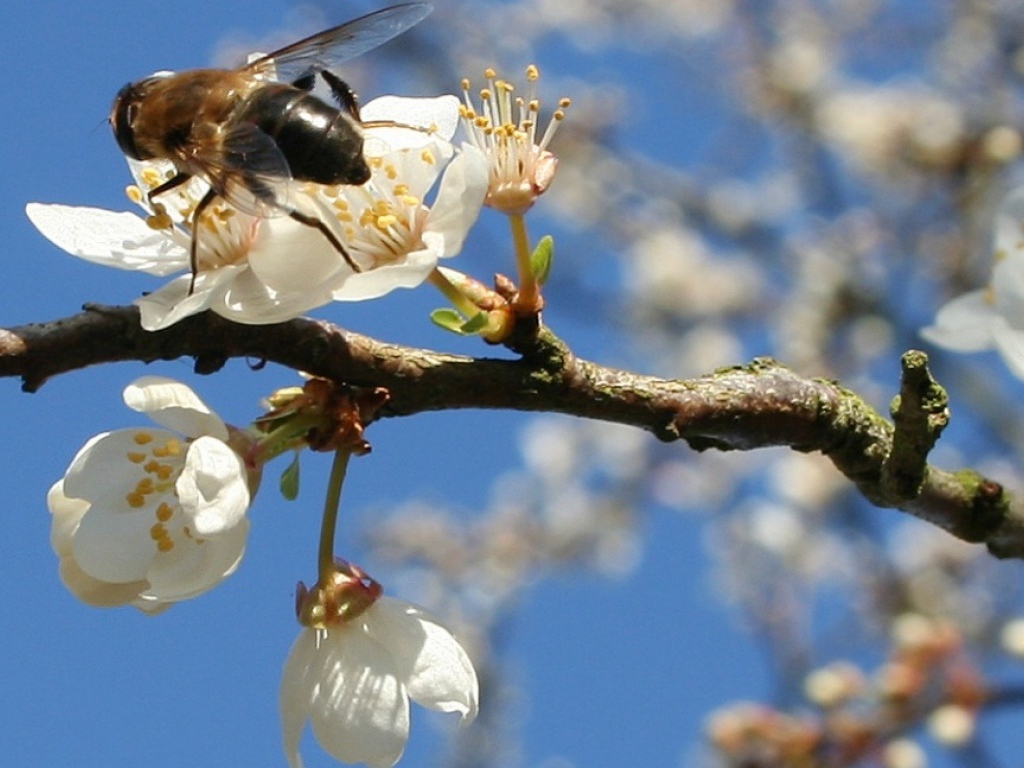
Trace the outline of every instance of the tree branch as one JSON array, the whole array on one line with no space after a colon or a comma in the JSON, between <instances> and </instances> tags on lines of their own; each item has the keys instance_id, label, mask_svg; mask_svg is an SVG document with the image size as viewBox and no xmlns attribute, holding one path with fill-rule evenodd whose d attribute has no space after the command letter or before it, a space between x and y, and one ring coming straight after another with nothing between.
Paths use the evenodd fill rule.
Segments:
<instances>
[{"instance_id":1,"label":"tree branch","mask_svg":"<svg viewBox=\"0 0 1024 768\"><path fill-rule=\"evenodd\" d=\"M164 331L149 333L140 328L136 308L90 306L81 314L47 323L0 329L0 376L22 378L24 391L35 391L50 377L96 364L132 360L147 362L193 356L198 373L214 373L231 357L257 358L358 386L387 387L392 398L378 416L404 416L435 410L481 408L554 412L642 427L664 441L684 440L694 449L742 450L783 445L802 452L821 451L874 505L902 509L970 542L984 543L996 557L1024 558L1024 505L996 483L968 469L950 473L927 465L920 436L928 424L937 438L936 413L945 409L921 352L905 357L898 430L854 393L828 380L803 378L773 360L765 358L690 380L669 380L613 369L579 359L547 329L519 350L523 357L514 360L466 357L384 343L323 322L303 319L265 327L233 324L210 313L190 318ZM908 441L915 446L904 454L894 449L894 442Z\"/></svg>"}]
</instances>

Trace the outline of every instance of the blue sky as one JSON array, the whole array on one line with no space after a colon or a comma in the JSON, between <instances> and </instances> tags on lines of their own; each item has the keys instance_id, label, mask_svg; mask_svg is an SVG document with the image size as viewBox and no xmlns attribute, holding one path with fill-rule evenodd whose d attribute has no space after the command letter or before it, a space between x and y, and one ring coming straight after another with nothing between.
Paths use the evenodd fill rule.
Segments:
<instances>
[{"instance_id":1,"label":"blue sky","mask_svg":"<svg viewBox=\"0 0 1024 768\"><path fill-rule=\"evenodd\" d=\"M306 461L303 495L292 505L264 492L256 503L250 548L239 573L208 595L150 619L129 609L102 611L80 605L60 585L50 547L45 493L84 441L97 432L141 423L120 401L121 389L146 372L176 377L189 383L230 422L253 418L260 397L295 378L275 366L253 373L243 361L232 361L220 375L197 379L186 360L146 366L126 363L81 371L55 379L34 395L21 394L15 381L0 382L4 405L0 447L7 520L14 530L2 538L1 717L4 764L66 767L282 765L276 698L281 666L296 632L291 601L296 580L313 578L321 480L328 462ZM758 652L733 629L733 619L710 591L699 520L655 510L644 519L645 557L635 572L619 582L583 572L555 575L530 592L508 629L509 672L523 687L510 728L523 735L522 765L549 768L613 765L686 766L703 717L718 704L768 691ZM257 38L283 27L292 7L286 2L58 3L47 0L8 0L0 10L0 46L10 67L3 88L5 128L0 150L0 220L6 236L0 306L3 326L70 315L85 302L123 304L158 284L147 276L113 272L75 260L44 241L23 216L25 202L42 201L125 209L126 169L104 120L114 94L127 81L160 70L206 65L225 36L239 32ZM392 421L372 428L373 454L352 465L342 512L357 520L375 505L416 497L447 499L455 484L461 508L484 505L491 477L517 462L516 431L529 417L517 414L461 413ZM316 315L385 339L470 353L491 353L472 342L443 335L426 321L426 313L441 302L425 288L366 306L327 307ZM599 356L606 346L577 310L562 315L553 307L551 316L586 355ZM453 484L449 451L420 448L466 445L485 429L508 438L475 443L472 470ZM417 710L407 765L432 765L432 718ZM309 743L306 752L310 768L334 764ZM356 16L371 6L354 5L340 17ZM667 140L648 124L652 141Z\"/></svg>"}]
</instances>

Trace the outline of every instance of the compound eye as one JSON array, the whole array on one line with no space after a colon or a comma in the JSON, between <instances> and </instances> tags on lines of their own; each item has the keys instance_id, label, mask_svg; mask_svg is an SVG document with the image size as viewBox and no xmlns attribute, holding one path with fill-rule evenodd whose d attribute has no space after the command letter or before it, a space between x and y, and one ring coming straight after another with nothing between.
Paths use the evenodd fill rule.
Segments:
<instances>
[{"instance_id":1,"label":"compound eye","mask_svg":"<svg viewBox=\"0 0 1024 768\"><path fill-rule=\"evenodd\" d=\"M128 84L120 90L115 100L110 120L114 135L120 149L127 157L137 160L148 159L141 156L135 142L134 123L138 115L138 92L136 84Z\"/></svg>"}]
</instances>

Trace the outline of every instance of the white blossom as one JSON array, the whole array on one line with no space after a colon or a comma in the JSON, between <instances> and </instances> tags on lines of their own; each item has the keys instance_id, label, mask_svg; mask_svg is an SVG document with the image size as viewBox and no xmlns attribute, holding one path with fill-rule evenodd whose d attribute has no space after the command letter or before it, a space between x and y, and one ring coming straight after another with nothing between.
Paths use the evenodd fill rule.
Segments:
<instances>
[{"instance_id":1,"label":"white blossom","mask_svg":"<svg viewBox=\"0 0 1024 768\"><path fill-rule=\"evenodd\" d=\"M236 570L244 552L249 526L246 515L259 475L249 472L231 444L229 428L183 383L151 376L138 379L123 392L128 407L147 414L163 428L124 429L96 435L78 452L64 476L49 490L48 505L52 514L51 543L60 560L60 576L71 592L86 603L103 606L130 604L150 613L207 591Z\"/></svg>"},{"instance_id":2,"label":"white blossom","mask_svg":"<svg viewBox=\"0 0 1024 768\"><path fill-rule=\"evenodd\" d=\"M450 632L423 610L397 599L382 596L355 618L323 628L304 628L293 647L285 666L280 695L284 745L291 768L302 768L298 745L307 719L319 744L340 762L362 762L374 768L393 766L402 756L409 733L409 699L433 710L459 713L464 724L476 717L478 705L478 681L469 657Z\"/></svg>"},{"instance_id":3,"label":"white blossom","mask_svg":"<svg viewBox=\"0 0 1024 768\"><path fill-rule=\"evenodd\" d=\"M129 162L136 183L128 188L128 197L143 209L143 215L85 207L30 203L25 211L41 233L62 249L93 263L162 276L184 272L161 288L137 300L143 329L160 330L206 309L239 323L266 324L289 320L336 299L351 300L377 297L397 287L410 287L424 280L439 258L456 253L482 202L485 182L476 181L468 160L473 151L461 154L445 175L432 214L421 199L453 154L449 140L458 122L458 100L454 95L432 99L381 98L365 106L365 151L368 161L383 173L398 169L402 176L386 185L380 173L365 187L326 188L315 184L289 184L288 205L307 214L324 218L352 256L340 252L319 230L296 221L283 210L267 209L268 219L244 212L219 197L207 208L198 224L196 274L191 275L190 252L193 236L192 212L210 187L198 177L149 203L147 194L176 173L171 162ZM381 199L398 199L398 226L362 219L349 229L337 220L345 216L331 206L341 200L352 202L353 208ZM349 261L353 258L362 271L355 273Z\"/></svg>"}]
</instances>

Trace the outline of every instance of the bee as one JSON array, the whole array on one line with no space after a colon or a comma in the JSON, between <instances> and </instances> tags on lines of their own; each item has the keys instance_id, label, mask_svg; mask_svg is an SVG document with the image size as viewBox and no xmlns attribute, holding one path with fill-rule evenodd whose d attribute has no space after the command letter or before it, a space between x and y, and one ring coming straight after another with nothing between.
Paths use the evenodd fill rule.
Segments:
<instances>
[{"instance_id":1,"label":"bee","mask_svg":"<svg viewBox=\"0 0 1024 768\"><path fill-rule=\"evenodd\" d=\"M124 86L116 95L109 120L117 143L125 156L137 160L167 160L174 164L175 174L148 192L149 205L157 209L154 199L199 176L211 186L193 210L190 258L193 286L197 271L198 223L203 212L219 197L239 210L261 217L284 215L319 230L355 271L361 271L332 231L320 218L301 211L290 201L289 184L292 180L328 185L363 185L370 177L370 169L363 154L363 135L357 98L348 84L330 70L338 64L379 46L420 22L433 10L428 3L410 3L386 8L313 35L235 69L197 69L178 73L162 72ZM311 93L321 76L337 106Z\"/></svg>"}]
</instances>

